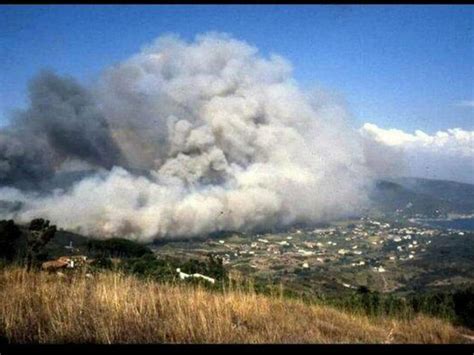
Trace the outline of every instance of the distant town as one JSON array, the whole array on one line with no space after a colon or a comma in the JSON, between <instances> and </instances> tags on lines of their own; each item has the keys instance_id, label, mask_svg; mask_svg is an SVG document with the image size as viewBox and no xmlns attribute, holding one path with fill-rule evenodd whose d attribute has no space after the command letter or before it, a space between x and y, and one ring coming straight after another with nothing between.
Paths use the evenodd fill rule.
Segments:
<instances>
[{"instance_id":1,"label":"distant town","mask_svg":"<svg viewBox=\"0 0 474 355\"><path fill-rule=\"evenodd\" d=\"M327 227L313 228L294 228L289 231L258 234L228 233L220 239L211 238L201 241L171 242L152 249L159 255L179 255L183 257L197 257L211 254L221 257L226 268L234 272L274 282L282 282L292 287L305 285L305 278L308 282L306 286L313 291L326 291L339 288L356 289L362 286L368 286L382 292L402 291L407 288L408 277L425 273L416 267L417 262L432 257L432 245L442 245L446 240L456 238L459 243L471 233L457 230L443 230L410 223L391 222L367 218L335 223ZM431 286L444 284L447 280L441 279L433 282ZM470 279L474 279L474 273Z\"/></svg>"}]
</instances>

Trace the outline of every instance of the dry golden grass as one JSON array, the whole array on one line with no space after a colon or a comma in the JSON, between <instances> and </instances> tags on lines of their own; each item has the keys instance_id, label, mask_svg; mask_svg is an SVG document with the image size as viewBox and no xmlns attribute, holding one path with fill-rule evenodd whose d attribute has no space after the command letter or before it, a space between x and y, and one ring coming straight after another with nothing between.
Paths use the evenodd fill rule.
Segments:
<instances>
[{"instance_id":1,"label":"dry golden grass","mask_svg":"<svg viewBox=\"0 0 474 355\"><path fill-rule=\"evenodd\" d=\"M211 292L199 287L168 285L145 281L111 272L98 274L92 280L80 275L62 279L57 276L44 273L28 273L18 268L0 270L0 337L15 343L254 343L461 343L466 341L457 328L440 320L420 316L411 321L399 321L383 319L371 319L358 315L345 313L326 306L310 306L299 301L265 296L233 290L222 293Z\"/></svg>"}]
</instances>

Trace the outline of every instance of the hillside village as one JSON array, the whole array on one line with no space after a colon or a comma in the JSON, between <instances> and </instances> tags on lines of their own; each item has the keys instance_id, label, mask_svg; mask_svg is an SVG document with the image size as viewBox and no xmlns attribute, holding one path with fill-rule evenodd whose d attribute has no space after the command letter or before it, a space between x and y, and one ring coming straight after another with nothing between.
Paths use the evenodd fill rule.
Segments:
<instances>
[{"instance_id":1,"label":"hillside village","mask_svg":"<svg viewBox=\"0 0 474 355\"><path fill-rule=\"evenodd\" d=\"M141 273L150 271L157 277L173 280L202 279L211 284L225 271L229 275L253 280L262 285L279 285L295 292L311 296L322 294L338 294L365 287L373 291L405 295L420 290L439 290L474 282L474 265L471 258L474 253L474 236L472 232L458 230L438 229L410 222L367 217L354 220L340 221L315 227L293 227L287 230L258 233L225 232L202 238L160 240L153 244L143 245L122 239L97 240L60 230L39 257L43 263L38 265L45 271L56 271L85 269L89 275L92 269L116 267ZM209 274L209 257L213 257L216 262L211 268L216 275Z\"/></svg>"},{"instance_id":2,"label":"hillside village","mask_svg":"<svg viewBox=\"0 0 474 355\"><path fill-rule=\"evenodd\" d=\"M405 289L403 280L416 270L416 262L430 256L434 244L438 245L448 238L455 238L460 243L473 244L473 240L468 232L449 230L445 231L413 224L391 223L362 217L360 220L335 224L325 228L295 228L286 232L256 234L228 233L225 238L200 241L172 242L152 248L157 255L180 255L184 257L193 257L205 255L209 252L222 258L226 268L262 279L294 283L306 280L311 282L310 289L319 284L319 289L332 288L344 288L355 289L361 286L369 286L381 292L388 292Z\"/></svg>"}]
</instances>

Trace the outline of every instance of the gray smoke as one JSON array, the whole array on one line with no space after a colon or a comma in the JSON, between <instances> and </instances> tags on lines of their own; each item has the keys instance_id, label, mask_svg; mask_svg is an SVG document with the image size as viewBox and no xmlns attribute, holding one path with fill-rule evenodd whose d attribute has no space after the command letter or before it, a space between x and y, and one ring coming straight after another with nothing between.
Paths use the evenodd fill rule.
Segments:
<instances>
[{"instance_id":1,"label":"gray smoke","mask_svg":"<svg viewBox=\"0 0 474 355\"><path fill-rule=\"evenodd\" d=\"M98 110L89 93L71 78L61 78L50 72L42 72L30 83L29 90L30 107L25 111L18 113L10 126L0 132L0 184L38 186L33 184L46 180L52 177L62 163L78 160L99 167L110 169L113 165L121 163L121 156L120 151L111 136L107 122Z\"/></svg>"},{"instance_id":2,"label":"gray smoke","mask_svg":"<svg viewBox=\"0 0 474 355\"><path fill-rule=\"evenodd\" d=\"M318 94L303 92L292 78L290 63L278 56L264 57L252 46L222 34L206 34L189 43L173 36L162 37L128 60L107 70L91 94L69 79L61 79L47 73L36 80L31 89L31 107L15 123L16 127L2 133L0 160L5 165L3 185L34 170L39 177L49 176L72 166L72 171L83 164L89 167L107 169L90 174L66 189L57 189L48 194L9 187L0 188L3 201L21 201L22 207L1 216L26 221L34 217L45 217L62 227L101 237L119 236L148 241L160 237L193 236L224 230L244 230L287 225L298 222L316 222L357 212L367 201L366 189L374 170L367 165L365 148L359 133L350 127L347 115L342 107ZM7 150L14 143L23 149L15 154ZM43 154L37 166L29 166L29 162L36 162L35 154Z\"/></svg>"}]
</instances>

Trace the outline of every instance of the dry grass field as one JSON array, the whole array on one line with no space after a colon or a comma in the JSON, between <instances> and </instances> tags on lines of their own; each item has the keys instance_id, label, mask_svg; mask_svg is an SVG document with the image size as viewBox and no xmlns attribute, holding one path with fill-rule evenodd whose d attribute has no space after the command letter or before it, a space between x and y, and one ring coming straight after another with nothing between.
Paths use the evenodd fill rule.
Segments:
<instances>
[{"instance_id":1,"label":"dry grass field","mask_svg":"<svg viewBox=\"0 0 474 355\"><path fill-rule=\"evenodd\" d=\"M300 301L266 296L235 290L229 290L223 293L210 291L198 286L161 284L111 272L96 274L93 279L78 275L62 278L54 274L27 272L19 268L0 269L0 337L4 341L16 343L465 343L468 339L460 334L465 331L438 319L420 316L410 321L383 319L371 319L364 316L342 312L326 306L308 305Z\"/></svg>"}]
</instances>

